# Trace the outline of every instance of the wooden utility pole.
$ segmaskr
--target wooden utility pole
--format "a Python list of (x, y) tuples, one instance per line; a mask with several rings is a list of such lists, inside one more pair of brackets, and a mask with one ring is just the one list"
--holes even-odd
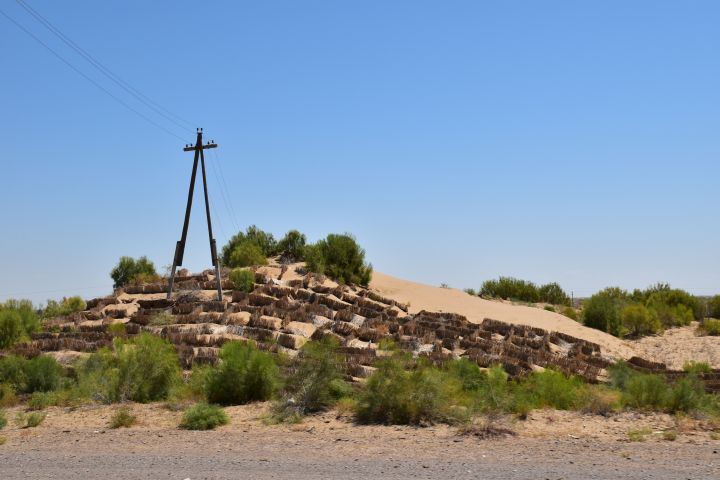
[(203, 145), (203, 135), (202, 128), (197, 128), (197, 139), (195, 145), (186, 145), (183, 150), (187, 152), (194, 151), (194, 160), (183, 227), (181, 240), (177, 242), (169, 284), (167, 298), (171, 299), (176, 268), (182, 265), (193, 197), (198, 161), (200, 160), (204, 192), (205, 206), (212, 263), (215, 268), (218, 296), (218, 300), (222, 301), (223, 297), (219, 263), (217, 257), (216, 241), (213, 237), (208, 194), (204, 156), (204, 149), (217, 148), (217, 144), (213, 142), (209, 142)]

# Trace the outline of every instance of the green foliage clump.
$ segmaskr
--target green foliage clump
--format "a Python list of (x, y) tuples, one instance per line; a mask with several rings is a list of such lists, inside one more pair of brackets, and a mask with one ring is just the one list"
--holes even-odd
[(511, 277), (501, 277), (497, 280), (488, 280), (483, 283), (479, 294), (486, 297), (522, 301), (532, 303), (544, 302), (559, 305), (570, 305), (570, 298), (558, 284), (554, 282), (538, 287), (535, 283)]
[(570, 298), (558, 283), (552, 282), (539, 287), (538, 292), (540, 301), (557, 305), (570, 305)]
[(38, 316), (29, 300), (16, 300), (12, 299), (0, 304), (0, 349), (4, 349), (9, 348), (18, 343), (27, 339), (40, 328), (40, 322)]
[(593, 295), (584, 303), (582, 313), (582, 320), (585, 325), (589, 327), (598, 329), (619, 337), (623, 336), (624, 330), (622, 319), (622, 312), (624, 308), (630, 301), (630, 297), (626, 291), (616, 287), (609, 287)]
[(79, 388), (89, 397), (107, 403), (112, 403), (130, 400), (140, 402), (150, 402), (167, 398), (172, 389), (181, 381), (181, 372), (174, 346), (167, 341), (147, 333), (143, 333), (128, 341), (116, 338), (113, 343), (113, 349), (101, 349), (80, 363), (78, 370)]
[(18, 399), (13, 386), (9, 383), (2, 383), (0, 380), (0, 407), (9, 407), (14, 405), (18, 403)]
[(708, 303), (709, 316), (720, 320), (720, 295), (716, 295), (709, 300)]
[(716, 319), (705, 319), (702, 324), (701, 329), (706, 335), (715, 336), (720, 336), (720, 320)]
[(409, 370), (410, 358), (405, 354), (398, 353), (376, 363), (377, 370), (369, 377), (356, 406), (356, 418), (362, 423), (411, 424), (442, 422), (454, 423), (460, 419), (467, 410), (460, 380), (447, 372), (421, 363)]
[(472, 288), (467, 288), (463, 290), (465, 291), (464, 292), (472, 296), (477, 296), (477, 292)]
[(113, 429), (122, 428), (128, 428), (135, 424), (137, 420), (136, 416), (132, 414), (128, 408), (121, 408), (115, 412), (111, 418), (109, 423), (109, 427)]
[(0, 410), (0, 429), (4, 428), (7, 424), (7, 418), (5, 412), (2, 410)]
[(87, 306), (85, 301), (80, 296), (74, 296), (70, 297), (65, 297), (59, 302), (55, 300), (48, 300), (46, 307), (42, 310), (42, 316), (44, 319), (67, 315), (85, 310)]
[(219, 426), (225, 425), (229, 423), (229, 418), (223, 409), (215, 405), (209, 405), (205, 403), (199, 403), (185, 411), (180, 426), (181, 428), (189, 430), (211, 430)]
[(695, 374), (712, 373), (712, 368), (708, 362), (700, 362), (690, 361), (685, 363), (683, 366), (683, 371), (691, 374)]
[(667, 383), (664, 379), (658, 375), (648, 374), (638, 374), (630, 377), (626, 382), (622, 398), (625, 405), (635, 408), (656, 409), (661, 410), (665, 408), (668, 402), (669, 390)]
[(543, 308), (544, 310), (552, 312), (555, 312), (555, 308), (551, 305), (545, 305)]
[(47, 392), (57, 389), (60, 385), (63, 371), (61, 367), (54, 358), (45, 355), (41, 355), (30, 360), (16, 356), (12, 356), (0, 359), (0, 383), (6, 383), (12, 386), (15, 392), (22, 393)]
[(276, 255), (278, 251), (278, 245), (272, 234), (266, 232), (253, 225), (247, 228), (245, 232), (239, 232), (231, 238), (227, 244), (221, 249), (221, 261), (223, 265), (232, 268), (267, 264), (267, 257)]
[(372, 265), (365, 262), (365, 252), (358, 244), (353, 236), (349, 234), (329, 234), (326, 238), (306, 248), (305, 257), (308, 269), (312, 272), (326, 275), (340, 283), (353, 284), (368, 286), (372, 275)]
[(39, 426), (45, 419), (47, 415), (43, 412), (35, 412), (28, 414), (23, 414), (22, 412), (18, 412), (15, 421), (19, 428), (33, 428)]
[(551, 407), (561, 410), (569, 410), (580, 408), (585, 395), (586, 384), (579, 378), (575, 376), (567, 376), (560, 372), (551, 369), (547, 369), (541, 372), (535, 372), (529, 376), (527, 380), (520, 385), (518, 394), (525, 398), (535, 408)]
[(299, 356), (292, 365), (288, 373), (282, 397), (273, 408), (275, 416), (280, 420), (296, 419), (311, 413), (322, 411), (332, 406), (340, 399), (352, 393), (352, 387), (343, 380), (342, 369), (342, 359), (338, 352), (339, 343), (331, 337), (325, 337), (322, 341), (306, 343)]
[(115, 337), (119, 336), (122, 337), (126, 335), (127, 331), (125, 324), (120, 322), (116, 322), (118, 323), (113, 323), (108, 326), (107, 329), (108, 332)]
[(671, 288), (669, 284), (663, 283), (658, 283), (644, 290), (635, 290), (633, 293), (633, 300), (645, 304), (650, 308), (655, 308), (661, 320), (666, 326), (685, 325), (694, 319), (699, 320), (703, 318), (704, 313), (704, 305), (700, 298), (692, 295), (684, 290)]
[(277, 250), (281, 256), (282, 261), (285, 263), (291, 263), (304, 260), (304, 256), (306, 244), (306, 236), (297, 230), (291, 230), (277, 243)]
[(221, 361), (220, 365), (208, 373), (205, 385), (205, 393), (209, 402), (224, 405), (237, 405), (255, 401), (269, 400), (277, 390), (280, 383), (280, 370), (269, 353), (258, 350), (252, 342), (244, 342), (232, 341), (224, 344), (219, 354)]
[(254, 289), (255, 280), (255, 276), (253, 272), (249, 270), (241, 268), (234, 268), (230, 273), (230, 279), (233, 283), (234, 289), (248, 293)]
[(483, 283), (479, 292), (480, 296), (495, 298), (499, 298), (507, 300), (517, 300), (534, 303), (539, 302), (540, 298), (538, 288), (535, 284), (531, 282), (510, 277), (501, 277), (497, 280), (488, 280)]
[(567, 317), (577, 321), (579, 317), (578, 314), (577, 310), (569, 306), (565, 306), (561, 313), (561, 314)]
[(656, 333), (662, 329), (662, 325), (654, 310), (649, 309), (641, 304), (634, 303), (626, 306), (622, 312), (622, 324), (626, 333), (632, 336), (637, 337)]
[(154, 265), (147, 257), (143, 256), (137, 259), (123, 255), (115, 267), (111, 271), (110, 275), (114, 282), (113, 288), (119, 288), (134, 283), (141, 283), (157, 281), (159, 278)]

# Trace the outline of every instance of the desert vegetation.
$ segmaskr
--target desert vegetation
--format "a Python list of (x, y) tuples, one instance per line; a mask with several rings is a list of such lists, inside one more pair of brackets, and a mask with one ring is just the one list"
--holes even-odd
[(110, 275), (114, 282), (114, 288), (120, 288), (130, 284), (156, 281), (160, 278), (156, 271), (154, 264), (144, 256), (137, 259), (123, 255), (115, 267), (111, 271)]
[(631, 293), (617, 287), (607, 288), (595, 294), (582, 304), (582, 321), (587, 326), (598, 329), (619, 337), (631, 336), (636, 337), (658, 333), (665, 328), (688, 325), (694, 320), (702, 320), (705, 307), (700, 299), (680, 289), (672, 289), (669, 285), (660, 283), (643, 290), (635, 290)]
[(372, 265), (365, 262), (365, 252), (358, 244), (354, 237), (349, 234), (330, 234), (325, 238), (312, 245), (307, 246), (305, 250), (305, 259), (309, 271), (325, 275), (343, 284), (354, 284), (364, 286), (368, 285), (372, 276)]
[(4, 303), (0, 303), (0, 349), (8, 348), (21, 341), (28, 339), (31, 334), (40, 329), (40, 320), (30, 301), (24, 300), (9, 300)]
[(554, 282), (539, 286), (532, 282), (510, 277), (500, 277), (496, 280), (488, 280), (483, 283), (479, 292), (480, 296), (491, 298), (498, 298), (533, 303), (542, 302), (557, 305), (570, 305), (570, 298), (560, 286), (560, 285)]

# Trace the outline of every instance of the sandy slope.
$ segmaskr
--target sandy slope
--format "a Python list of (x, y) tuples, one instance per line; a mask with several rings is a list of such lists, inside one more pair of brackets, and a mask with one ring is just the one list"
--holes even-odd
[(712, 336), (698, 336), (697, 331), (698, 325), (696, 321), (689, 326), (668, 329), (659, 335), (646, 337), (628, 342), (639, 355), (650, 360), (666, 363), (669, 368), (681, 369), (687, 360), (709, 363), (714, 368), (720, 368), (720, 337)]
[(471, 296), (461, 290), (437, 287), (399, 279), (376, 271), (373, 275), (370, 287), (387, 297), (403, 302), (410, 302), (410, 312), (415, 313), (422, 310), (451, 312), (466, 316), (470, 321), (479, 323), (488, 318), (516, 324), (523, 324), (548, 330), (561, 332), (599, 344), (604, 355), (616, 358), (628, 358), (634, 355), (634, 350), (622, 340), (600, 331), (586, 327), (573, 320), (562, 315), (537, 308), (509, 304), (498, 301), (493, 301)]

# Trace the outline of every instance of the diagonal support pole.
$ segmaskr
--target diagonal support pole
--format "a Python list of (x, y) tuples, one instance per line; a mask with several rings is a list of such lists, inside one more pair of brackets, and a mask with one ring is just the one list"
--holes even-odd
[(167, 298), (171, 300), (175, 276), (177, 267), (182, 265), (192, 205), (198, 162), (200, 159), (204, 191), (204, 195), (212, 262), (215, 269), (219, 301), (223, 300), (222, 286), (217, 255), (216, 242), (213, 238), (207, 185), (206, 178), (204, 156), (203, 150), (209, 148), (216, 148), (217, 144), (211, 143), (203, 145), (202, 134), (202, 129), (198, 127), (196, 143), (194, 146), (187, 144), (183, 151), (194, 151), (194, 157), (193, 166), (183, 227), (181, 238), (176, 244), (175, 252), (168, 289)]

